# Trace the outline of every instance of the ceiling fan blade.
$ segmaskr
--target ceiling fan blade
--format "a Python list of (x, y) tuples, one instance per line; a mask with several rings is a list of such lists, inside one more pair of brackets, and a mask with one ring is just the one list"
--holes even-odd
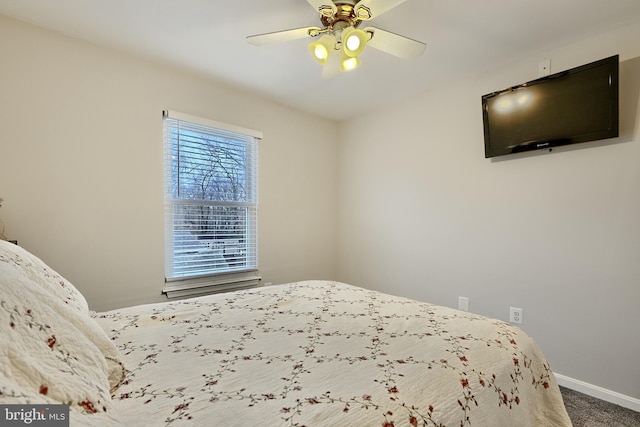
[(305, 27), (280, 31), (261, 34), (249, 36), (247, 36), (247, 40), (250, 44), (258, 46), (288, 41), (312, 36), (312, 33), (318, 34), (322, 29), (318, 27)]
[[(369, 19), (376, 17), (376, 18), (393, 8), (405, 2), (407, 0), (361, 0), (357, 2), (354, 8), (355, 13), (359, 18), (364, 20)], [(369, 12), (364, 11), (362, 8), (366, 8)]]
[(321, 77), (323, 79), (330, 79), (335, 77), (340, 74), (340, 57), (336, 52), (332, 52), (329, 56), (327, 62), (323, 65)]
[(366, 44), (372, 47), (385, 52), (404, 59), (414, 59), (420, 56), (424, 51), (426, 47), (426, 44), (388, 31), (373, 27), (367, 27), (362, 30), (371, 34), (371, 38)]

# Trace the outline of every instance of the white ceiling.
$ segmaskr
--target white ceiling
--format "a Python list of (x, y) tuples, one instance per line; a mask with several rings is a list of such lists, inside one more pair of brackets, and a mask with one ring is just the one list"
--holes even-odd
[(259, 93), (280, 103), (337, 120), (346, 119), (384, 104), (402, 99), (472, 73), (483, 72), (533, 51), (550, 48), (600, 32), (640, 20), (640, 0), (409, 0), (381, 16), (369, 21), (371, 25), (428, 43), (427, 49), (419, 59), (408, 61), (368, 48), (361, 55), (362, 67), (329, 80), (320, 79), (321, 66), (312, 59), (307, 48), (308, 40), (297, 40), (275, 45), (258, 47), (247, 44), (245, 36), (306, 26), (321, 26), (318, 15), (306, 0), (237, 0), (224, 2), (220, 0), (0, 0), (0, 13), (94, 43), (172, 63), (209, 76), (219, 81)]

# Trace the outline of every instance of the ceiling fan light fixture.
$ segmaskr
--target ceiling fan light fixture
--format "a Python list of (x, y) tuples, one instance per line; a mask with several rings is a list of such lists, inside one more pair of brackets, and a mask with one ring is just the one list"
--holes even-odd
[(326, 48), (325, 46), (321, 45), (317, 45), (313, 46), (313, 55), (316, 60), (324, 64), (327, 61), (329, 53)]
[(309, 49), (314, 59), (321, 64), (325, 65), (333, 49), (335, 49), (336, 41), (335, 37), (329, 34), (325, 34), (316, 41), (309, 44)]
[(340, 67), (341, 71), (350, 71), (360, 66), (361, 62), (358, 57), (352, 57), (346, 56), (342, 58)]
[(368, 36), (366, 32), (362, 30), (353, 27), (349, 27), (343, 31), (342, 36), (342, 47), (343, 51), (347, 56), (352, 57), (356, 57), (362, 53), (366, 46), (368, 40)]
[(248, 42), (256, 46), (311, 37), (314, 41), (308, 44), (308, 48), (315, 61), (322, 65), (322, 79), (334, 78), (342, 71), (352, 70), (360, 66), (359, 56), (368, 44), (377, 50), (405, 59), (415, 59), (424, 52), (426, 45), (422, 42), (375, 27), (359, 28), (363, 22), (377, 17), (408, 0), (306, 0), (320, 15), (321, 27), (313, 26), (253, 35), (247, 37)]

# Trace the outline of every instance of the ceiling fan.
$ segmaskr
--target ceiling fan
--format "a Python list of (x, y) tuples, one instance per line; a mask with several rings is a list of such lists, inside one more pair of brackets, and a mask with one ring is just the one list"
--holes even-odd
[(354, 69), (360, 65), (359, 56), (367, 45), (377, 49), (404, 59), (412, 59), (421, 55), (427, 46), (423, 43), (376, 27), (359, 28), (362, 23), (379, 16), (407, 0), (307, 0), (307, 2), (319, 12), (322, 27), (312, 26), (248, 36), (247, 40), (251, 44), (258, 46), (309, 37), (316, 39), (309, 44), (309, 50), (316, 61), (323, 65), (322, 79), (335, 77), (339, 72)]

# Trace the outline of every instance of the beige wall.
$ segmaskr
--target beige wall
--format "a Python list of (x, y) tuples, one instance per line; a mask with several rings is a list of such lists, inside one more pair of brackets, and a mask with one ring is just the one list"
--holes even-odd
[(259, 263), (264, 282), (280, 283), (310, 278), (335, 278), (337, 124), (262, 100), (258, 97), (160, 64), (147, 62), (40, 29), (0, 16), (0, 196), (6, 200), (0, 212), (7, 234), (62, 273), (84, 293), (93, 309), (100, 310), (139, 303), (163, 301), (163, 171), (161, 110), (170, 109), (263, 131), (264, 137), (259, 146)]
[[(457, 296), (469, 296), (471, 311), (507, 320), (510, 306), (524, 308), (524, 329), (538, 341), (557, 373), (640, 399), (640, 370), (636, 363), (640, 350), (640, 111), (640, 58), (628, 59), (640, 56), (640, 24), (554, 50), (529, 53), (489, 75), (480, 75), (345, 124), (341, 128), (338, 277), (344, 281), (457, 308)], [(552, 58), (552, 71), (559, 71), (619, 53), (621, 57), (621, 137), (607, 142), (594, 142), (547, 152), (490, 160), (484, 158), (481, 95), (536, 78), (539, 60)]]

